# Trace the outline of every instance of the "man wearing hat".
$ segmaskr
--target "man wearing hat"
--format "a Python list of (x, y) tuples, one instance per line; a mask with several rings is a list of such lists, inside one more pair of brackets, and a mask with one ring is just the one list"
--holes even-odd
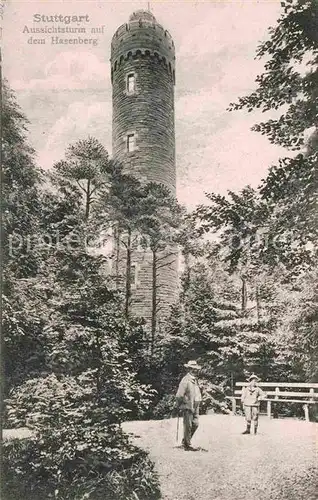
[(250, 434), (251, 430), (251, 422), (253, 419), (254, 425), (254, 434), (257, 434), (258, 424), (258, 420), (260, 404), (260, 400), (265, 398), (266, 396), (260, 387), (258, 387), (257, 382), (259, 382), (259, 378), (253, 373), (248, 380), (249, 384), (242, 389), (241, 401), (244, 407), (244, 411), (247, 425), (247, 427), (243, 434)]
[(178, 407), (183, 411), (183, 423), (184, 435), (182, 443), (185, 450), (194, 450), (191, 446), (191, 439), (198, 427), (199, 411), (199, 406), (202, 399), (200, 389), (198, 385), (197, 376), (198, 373), (201, 368), (196, 361), (192, 360), (184, 365), (187, 369), (187, 373), (180, 382), (176, 397)]

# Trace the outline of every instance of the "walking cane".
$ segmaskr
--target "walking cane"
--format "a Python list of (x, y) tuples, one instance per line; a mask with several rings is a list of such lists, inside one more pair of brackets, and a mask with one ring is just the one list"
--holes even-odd
[(177, 422), (177, 427), (176, 440), (178, 444), (179, 427), (179, 413), (178, 411)]

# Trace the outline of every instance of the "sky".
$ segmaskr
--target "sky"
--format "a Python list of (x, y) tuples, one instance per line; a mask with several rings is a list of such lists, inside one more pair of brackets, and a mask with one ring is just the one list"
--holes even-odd
[[(269, 169), (287, 151), (271, 144), (265, 137), (249, 129), (261, 119), (275, 116), (271, 113), (239, 111), (227, 112), (228, 104), (256, 89), (255, 78), (264, 69), (264, 61), (254, 60), (257, 45), (267, 37), (268, 28), (275, 25), (280, 13), (280, 0), (160, 1), (150, 1), (150, 9), (157, 19), (173, 36), (176, 49), (176, 77), (175, 100), (177, 199), (189, 208), (206, 201), (205, 192), (225, 193), (229, 190), (238, 190), (248, 184), (256, 187)], [(91, 135), (100, 140), (111, 155), (111, 126), (112, 116), (110, 66), (110, 41), (117, 27), (126, 22), (133, 11), (147, 8), (147, 1), (72, 0), (52, 1), (27, 1), (6, 0), (3, 24), (3, 73), (17, 94), (18, 102), (30, 121), (29, 140), (37, 152), (37, 164), (47, 170), (57, 161), (63, 158), (66, 147), (73, 142)], [(96, 45), (51, 45), (51, 34), (42, 35), (29, 33), (24, 27), (65, 25), (63, 23), (33, 22), (35, 14), (88, 16), (89, 21), (84, 23), (88, 33), (93, 28), (100, 28), (101, 33), (78, 36), (97, 39)], [(46, 44), (29, 43), (31, 37), (45, 38)]]

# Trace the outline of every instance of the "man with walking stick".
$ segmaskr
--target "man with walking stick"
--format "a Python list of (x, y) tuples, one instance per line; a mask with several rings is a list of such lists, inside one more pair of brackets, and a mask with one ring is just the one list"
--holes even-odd
[[(182, 444), (184, 449), (188, 451), (195, 449), (191, 447), (191, 440), (198, 427), (199, 413), (199, 408), (202, 398), (200, 389), (198, 385), (197, 376), (201, 368), (196, 361), (192, 360), (184, 365), (187, 369), (187, 373), (181, 380), (176, 396), (177, 405), (179, 410), (182, 410), (183, 414), (183, 437)], [(178, 414), (177, 427), (177, 439), (178, 441), (179, 420), (179, 416)]]

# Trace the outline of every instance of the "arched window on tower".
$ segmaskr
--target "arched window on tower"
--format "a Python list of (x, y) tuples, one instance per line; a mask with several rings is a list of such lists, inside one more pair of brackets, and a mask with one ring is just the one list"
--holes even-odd
[(127, 151), (130, 152), (134, 151), (136, 146), (135, 135), (136, 134), (128, 134), (127, 137)]
[(135, 74), (133, 73), (129, 73), (127, 77), (127, 92), (130, 93), (134, 93), (135, 91)]
[(138, 280), (138, 270), (136, 262), (131, 264), (130, 275), (130, 282), (133, 289), (135, 289), (137, 288)]

